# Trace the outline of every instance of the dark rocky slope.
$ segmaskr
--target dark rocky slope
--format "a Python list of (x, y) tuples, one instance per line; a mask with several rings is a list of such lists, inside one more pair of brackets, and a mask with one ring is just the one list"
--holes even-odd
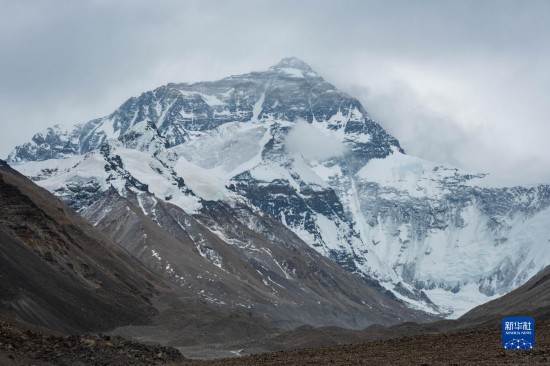
[(0, 161), (0, 316), (5, 319), (21, 321), (66, 333), (111, 329), (124, 324), (144, 324), (156, 311), (150, 301), (157, 291), (164, 286), (159, 278), (147, 270), (128, 253), (102, 234), (55, 197)]
[(142, 261), (147, 266), (175, 284), (187, 296), (218, 307), (243, 309), (253, 314), (267, 317), (273, 326), (287, 328), (307, 324), (315, 326), (336, 326), (360, 329), (375, 323), (389, 325), (404, 321), (424, 322), (438, 318), (406, 308), (382, 288), (351, 274), (312, 249), (287, 228), (260, 211), (255, 211), (244, 205), (233, 206), (219, 202), (208, 202), (197, 215), (188, 215), (179, 207), (143, 194), (138, 198), (124, 198), (112, 190), (81, 214)]

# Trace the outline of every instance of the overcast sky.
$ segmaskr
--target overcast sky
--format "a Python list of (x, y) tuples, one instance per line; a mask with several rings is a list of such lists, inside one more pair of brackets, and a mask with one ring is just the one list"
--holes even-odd
[(56, 123), (70, 125), (108, 114), (130, 97), (169, 82), (213, 80), (230, 75), (265, 69), (287, 56), (295, 56), (306, 62), (331, 83), (358, 98), (373, 117), (400, 141), (407, 153), (438, 162), (450, 164), (472, 172), (489, 172), (519, 183), (550, 182), (550, 1), (439, 1), (414, 1), (226, 0), (213, 1), (75, 0), (0, 0), (0, 156), (5, 157), (14, 146), (30, 139), (34, 133)]

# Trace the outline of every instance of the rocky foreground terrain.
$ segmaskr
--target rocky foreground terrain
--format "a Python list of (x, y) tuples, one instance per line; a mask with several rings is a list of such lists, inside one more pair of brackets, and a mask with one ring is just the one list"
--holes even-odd
[(51, 335), (46, 335), (30, 330), (23, 330), (4, 322), (0, 322), (0, 365), (147, 365), (157, 365), (180, 362), (184, 361), (184, 357), (174, 348), (155, 345), (151, 346), (133, 342), (120, 337), (112, 337), (108, 335), (77, 335), (66, 337)]
[(23, 331), (6, 323), (0, 323), (0, 365), (198, 365), (226, 366), (255, 365), (480, 365), (550, 365), (550, 321), (537, 323), (536, 348), (530, 351), (504, 351), (500, 343), (500, 329), (492, 327), (453, 333), (430, 334), (394, 339), (328, 347), (263, 354), (206, 361), (187, 360), (174, 348), (139, 344), (117, 337), (94, 335), (64, 337), (54, 336), (45, 336), (29, 330)]

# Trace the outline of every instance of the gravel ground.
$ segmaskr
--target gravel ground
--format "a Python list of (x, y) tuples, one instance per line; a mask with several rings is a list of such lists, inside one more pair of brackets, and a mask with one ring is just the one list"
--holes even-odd
[(216, 365), (233, 366), (256, 365), (409, 365), (550, 365), (550, 322), (537, 324), (535, 338), (536, 345), (534, 349), (529, 351), (506, 351), (501, 347), (501, 329), (485, 329), (462, 332), (433, 335), (427, 335), (349, 345), (248, 356), (237, 358), (198, 362), (192, 362), (191, 365), (212, 366)]

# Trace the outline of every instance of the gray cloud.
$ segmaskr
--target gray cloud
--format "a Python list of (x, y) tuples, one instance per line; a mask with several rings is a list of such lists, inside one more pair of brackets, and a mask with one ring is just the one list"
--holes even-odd
[(542, 182), (550, 182), (550, 156), (546, 140), (550, 134), (544, 117), (537, 120), (535, 116), (521, 115), (522, 109), (499, 107), (499, 111), (486, 111), (496, 118), (490, 123), (480, 114), (480, 120), (475, 119), (478, 114), (469, 117), (467, 112), (455, 111), (456, 105), (437, 96), (422, 94), (414, 91), (411, 86), (403, 81), (396, 81), (384, 89), (375, 92), (369, 89), (355, 86), (350, 89), (369, 107), (369, 114), (384, 126), (388, 132), (398, 137), (403, 148), (409, 154), (433, 161), (458, 167), (471, 172), (488, 172), (510, 183), (517, 184), (526, 184)]
[(526, 2), (500, 0), (486, 1), (370, 1), (268, 0), (260, 1), (168, 0), (161, 2), (138, 0), (97, 0), (83, 1), (59, 0), (5, 0), (0, 3), (0, 107), (1, 115), (0, 156), (6, 156), (13, 146), (29, 139), (34, 132), (56, 123), (72, 124), (108, 114), (129, 97), (169, 82), (211, 80), (234, 74), (266, 68), (283, 57), (291, 55), (301, 58), (338, 87), (358, 97), (383, 126), (402, 141), (408, 151), (429, 159), (457, 165), (472, 171), (487, 171), (506, 176), (522, 177), (523, 182), (550, 181), (550, 145), (545, 140), (550, 134), (549, 112), (550, 76), (546, 66), (550, 63), (550, 2), (533, 0)]
[(290, 152), (300, 154), (307, 160), (325, 160), (334, 157), (342, 156), (346, 151), (346, 146), (334, 136), (332, 136), (328, 133), (325, 133), (313, 125), (304, 121), (299, 121), (292, 127), (287, 136), (285, 142), (285, 148)]

